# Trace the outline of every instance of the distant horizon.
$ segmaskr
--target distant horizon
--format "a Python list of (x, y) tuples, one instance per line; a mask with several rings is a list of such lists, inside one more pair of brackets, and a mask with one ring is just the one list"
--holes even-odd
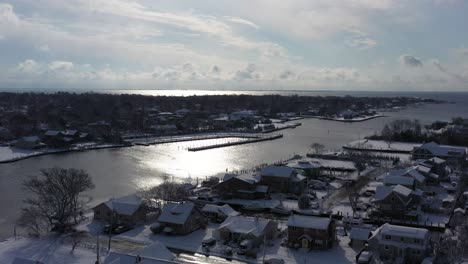
[(168, 90), (237, 90), (245, 86), (249, 90), (260, 90), (377, 91), (468, 91), (468, 34), (462, 34), (468, 24), (468, 2), (461, 0), (381, 0), (377, 1), (359, 0), (326, 1), (320, 0), (256, 1), (255, 8), (247, 0), (199, 1), (175, 0), (169, 1), (127, 0), (84, 0), (54, 1), (0, 0), (0, 87), (7, 89), (24, 89), (73, 90), (83, 86), (85, 90), (119, 89), (164, 87)]

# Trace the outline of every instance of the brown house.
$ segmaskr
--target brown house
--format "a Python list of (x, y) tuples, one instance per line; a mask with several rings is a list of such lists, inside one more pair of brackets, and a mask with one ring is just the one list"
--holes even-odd
[(133, 225), (144, 222), (146, 219), (147, 207), (145, 203), (137, 195), (133, 194), (116, 199), (112, 199), (106, 202), (100, 204), (93, 208), (94, 216), (94, 220), (100, 220), (105, 221), (109, 223), (127, 225)]
[(234, 198), (243, 199), (261, 199), (265, 198), (268, 194), (268, 187), (266, 186), (259, 185), (256, 180), (251, 177), (246, 177), (244, 174), (239, 176), (232, 176), (217, 184), (212, 187), (213, 192), (219, 194), (222, 199), (230, 199)]
[(333, 221), (329, 218), (311, 216), (293, 215), (288, 218), (288, 244), (293, 247), (300, 247), (308, 249), (318, 248), (319, 249), (327, 249), (331, 248), (335, 240), (335, 229)]
[(169, 203), (165, 205), (158, 219), (159, 224), (160, 223), (164, 233), (168, 234), (172, 234), (183, 235), (188, 234), (206, 225), (205, 218), (204, 216), (198, 208), (196, 208), (194, 204), (190, 202), (183, 202), (179, 203)]
[(306, 186), (306, 177), (299, 174), (292, 168), (284, 166), (267, 166), (260, 172), (261, 178), (260, 183), (269, 187), (270, 191), (286, 193), (294, 193), (299, 194), (303, 191)]
[(401, 218), (407, 217), (412, 218), (417, 216), (412, 214), (412, 206), (418, 203), (419, 195), (417, 195), (418, 190), (414, 191), (408, 188), (401, 185), (391, 187), (385, 186), (377, 186), (374, 202), (376, 206), (378, 215), (384, 217), (396, 217)]

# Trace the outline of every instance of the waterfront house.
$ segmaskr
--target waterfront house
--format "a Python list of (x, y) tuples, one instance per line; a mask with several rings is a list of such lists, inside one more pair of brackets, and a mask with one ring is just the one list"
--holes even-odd
[(169, 203), (165, 205), (158, 220), (164, 233), (169, 234), (185, 235), (205, 226), (206, 225), (205, 221), (204, 216), (198, 208), (191, 202), (181, 202), (179, 203)]
[(448, 146), (440, 145), (434, 142), (430, 142), (422, 145), (419, 147), (415, 147), (412, 152), (412, 157), (414, 160), (423, 159), (430, 159), (435, 157), (446, 160), (448, 164), (455, 164), (465, 159), (466, 157), (466, 150), (464, 147)]
[(327, 249), (331, 248), (335, 240), (335, 229), (334, 224), (331, 218), (310, 216), (294, 215), (289, 217), (287, 224), (288, 228), (288, 245), (295, 247), (300, 247), (308, 249), (318, 248), (319, 249)]
[(386, 217), (391, 217), (417, 219), (417, 215), (411, 212), (417, 204), (421, 191), (414, 191), (408, 188), (401, 185), (397, 185), (392, 187), (386, 186), (378, 186), (376, 189), (376, 193), (373, 201), (376, 206), (377, 211), (379, 216)]
[(429, 233), (427, 229), (409, 227), (393, 225), (386, 223), (377, 229), (369, 240), (369, 246), (376, 257), (382, 261), (390, 263), (421, 263), (423, 259), (427, 257), (430, 252), (430, 244)]
[(115, 199), (111, 199), (98, 205), (93, 208), (94, 216), (94, 220), (100, 220), (105, 221), (109, 223), (127, 225), (133, 225), (146, 221), (147, 207), (143, 200), (135, 194), (131, 194), (133, 195), (129, 195)]
[(232, 216), (237, 216), (241, 214), (233, 209), (233, 208), (226, 204), (221, 206), (212, 204), (206, 204), (201, 210), (203, 214), (210, 218), (210, 219), (218, 221), (224, 221), (227, 217)]
[(283, 166), (276, 166), (272, 165), (266, 167), (261, 170), (260, 175), (261, 178), (260, 183), (263, 185), (268, 186), (271, 192), (294, 193), (299, 194), (303, 191), (306, 186), (306, 177), (297, 173), (294, 169), (289, 167)]
[(350, 232), (349, 236), (350, 240), (350, 246), (354, 248), (360, 249), (364, 247), (367, 243), (372, 234), (370, 230), (369, 229), (353, 227)]
[(233, 216), (229, 216), (217, 229), (213, 231), (213, 235), (216, 239), (228, 241), (241, 242), (244, 240), (249, 239), (253, 241), (258, 245), (265, 239), (270, 239), (275, 238), (278, 226), (277, 223), (273, 220), (255, 217)]
[(41, 142), (39, 137), (37, 136), (26, 136), (28, 137), (23, 137), (16, 142), (15, 147), (23, 149), (39, 149), (45, 147), (45, 144)]
[(233, 112), (229, 114), (229, 119), (233, 121), (248, 119), (253, 119), (256, 113), (257, 112), (250, 110), (243, 110), (241, 111)]
[(384, 185), (389, 187), (399, 185), (406, 187), (410, 189), (414, 189), (414, 179), (410, 177), (389, 175), (385, 177), (383, 181)]
[(294, 169), (297, 173), (305, 176), (309, 178), (316, 178), (321, 175), (320, 174), (321, 170), (321, 165), (316, 162), (312, 162), (305, 160), (296, 160), (298, 161), (293, 161), (289, 162), (286, 166)]
[(268, 187), (263, 185), (259, 184), (258, 179), (251, 175), (240, 175), (226, 174), (222, 182), (217, 184), (212, 187), (213, 192), (219, 195), (223, 199), (262, 199), (268, 197)]

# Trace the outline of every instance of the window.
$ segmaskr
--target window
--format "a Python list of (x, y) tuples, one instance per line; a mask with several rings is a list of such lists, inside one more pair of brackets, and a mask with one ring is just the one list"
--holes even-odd
[(421, 240), (419, 239), (414, 239), (414, 243), (419, 244), (421, 244)]
[(404, 238), (402, 237), (400, 237), (400, 241), (404, 241)]
[(385, 245), (384, 248), (385, 250), (389, 250), (389, 246), (387, 245)]
[(391, 236), (389, 235), (385, 235), (384, 239), (387, 240), (391, 240)]
[(95, 213), (96, 215), (100, 215), (100, 211), (96, 211)]

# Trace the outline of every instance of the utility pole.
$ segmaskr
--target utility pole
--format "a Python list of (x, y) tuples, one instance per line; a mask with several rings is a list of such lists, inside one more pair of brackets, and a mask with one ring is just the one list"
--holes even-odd
[(111, 245), (111, 240), (113, 229), (113, 221), (114, 215), (114, 211), (113, 209), (111, 213), (110, 226), (109, 231), (108, 246), (108, 252), (110, 251)]
[(100, 252), (99, 233), (98, 231), (96, 236), (97, 238), (96, 244), (97, 244), (96, 248), (97, 250), (96, 255), (97, 253), (97, 259), (95, 263), (98, 264), (99, 264), (100, 260), (100, 254), (99, 256)]

